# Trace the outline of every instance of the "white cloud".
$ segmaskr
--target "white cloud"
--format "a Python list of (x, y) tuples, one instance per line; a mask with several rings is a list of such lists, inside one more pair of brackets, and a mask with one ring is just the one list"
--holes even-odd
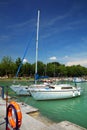
[(28, 62), (28, 60), (27, 59), (23, 59), (23, 62), (24, 64)]
[(58, 59), (54, 56), (49, 58), (51, 60), (56, 60)]
[(79, 65), (87, 67), (87, 59), (82, 59), (75, 61), (76, 60), (70, 61), (69, 60), (66, 64), (66, 66)]
[(66, 55), (66, 57), (65, 55), (63, 59), (68, 59), (70, 57)]

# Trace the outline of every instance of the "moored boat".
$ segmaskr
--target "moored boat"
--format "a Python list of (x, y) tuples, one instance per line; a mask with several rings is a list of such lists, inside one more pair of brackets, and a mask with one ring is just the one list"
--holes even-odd
[(37, 27), (37, 31), (36, 46), (36, 61), (35, 76), (35, 83), (30, 91), (30, 92), (32, 96), (35, 100), (48, 100), (59, 99), (70, 98), (74, 97), (79, 96), (82, 94), (82, 89), (76, 86), (77, 87), (72, 86), (69, 84), (62, 84), (58, 85), (48, 84), (47, 85), (45, 84), (43, 88), (43, 84), (38, 85), (36, 81), (37, 73), (37, 58), (38, 54), (37, 56), (38, 52), (38, 39), (39, 25), (39, 21), (40, 11), (38, 11)]
[(29, 95), (30, 95), (30, 88), (28, 86), (24, 86), (19, 84), (20, 85), (11, 85), (10, 87), (17, 95), (21, 96), (24, 95), (22, 96)]
[(32, 88), (30, 91), (31, 94), (35, 100), (47, 100), (62, 99), (71, 98), (76, 97), (81, 95), (83, 90), (81, 89), (83, 88), (73, 86), (69, 84), (60, 84), (58, 85), (50, 85), (44, 88)]
[(81, 78), (75, 77), (73, 80), (73, 82), (77, 83), (81, 83), (87, 81), (83, 78)]

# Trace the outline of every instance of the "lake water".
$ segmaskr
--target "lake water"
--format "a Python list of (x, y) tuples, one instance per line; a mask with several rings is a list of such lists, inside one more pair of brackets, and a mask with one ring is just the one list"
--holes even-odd
[(24, 102), (35, 107), (39, 109), (40, 113), (44, 116), (48, 118), (54, 122), (60, 122), (66, 120), (67, 120), (83, 127), (87, 128), (87, 82), (83, 82), (85, 83), (78, 83), (79, 87), (80, 85), (84, 90), (83, 96), (82, 94), (80, 97), (78, 97), (69, 99), (59, 100), (42, 101), (36, 101), (31, 97), (28, 96), (24, 97), (23, 96), (19, 97), (20, 102), (21, 101), (25, 101)]

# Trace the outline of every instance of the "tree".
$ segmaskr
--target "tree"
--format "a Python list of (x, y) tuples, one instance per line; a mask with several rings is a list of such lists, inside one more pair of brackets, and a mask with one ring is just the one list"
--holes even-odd
[(30, 63), (26, 63), (24, 64), (23, 64), (22, 68), (21, 72), (22, 70), (22, 75), (25, 76), (31, 76), (32, 74), (31, 64)]
[[(38, 61), (37, 64), (37, 71), (38, 75), (42, 75), (40, 76), (45, 75), (45, 68), (46, 68), (44, 63), (40, 61)], [(35, 64), (36, 63), (32, 64), (32, 74), (35, 74)]]
[(60, 67), (59, 65), (57, 69), (58, 75), (58, 76), (63, 77), (61, 76), (65, 76), (66, 78), (67, 74), (67, 70), (65, 66), (66, 65), (60, 65)]
[[(65, 76), (72, 77), (77, 77), (86, 76), (87, 74), (87, 68), (80, 65), (66, 66), (62, 64), (61, 64), (58, 62), (54, 62), (46, 64), (42, 63), (44, 62), (39, 61), (37, 62), (38, 68), (37, 66), (38, 71), (37, 69), (38, 72), (37, 73), (41, 76), (45, 76), (43, 75), (47, 76), (46, 75), (50, 77), (60, 77), (64, 76), (65, 78)], [(0, 64), (0, 76), (5, 76), (5, 75), (9, 76), (13, 76), (17, 75), (18, 77), (17, 72), (19, 75), (20, 76), (32, 76), (30, 75), (34, 76), (35, 72), (35, 63), (33, 64), (27, 63), (23, 64), (21, 58), (18, 57), (15, 62), (13, 61), (11, 57), (7, 56), (4, 56), (1, 61)]]
[(20, 57), (19, 56), (16, 60), (15, 64), (16, 66), (16, 76), (19, 76), (17, 75), (21, 76), (21, 68), (23, 64), (22, 61)]
[(54, 77), (55, 70), (54, 65), (53, 63), (48, 63), (47, 66), (47, 75), (51, 77)]
[(38, 68), (38, 74), (42, 76), (43, 75), (45, 75), (45, 66), (43, 62), (39, 61), (37, 62)]
[(3, 76), (6, 75), (10, 76), (8, 75), (11, 74), (12, 74), (14, 69), (14, 63), (11, 57), (7, 56), (4, 56), (2, 60), (1, 61), (1, 68), (3, 72)]

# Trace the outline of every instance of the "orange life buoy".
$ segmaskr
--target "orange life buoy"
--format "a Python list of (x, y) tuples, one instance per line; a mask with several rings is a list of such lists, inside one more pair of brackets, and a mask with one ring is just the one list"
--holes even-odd
[(11, 127), (15, 129), (17, 126), (19, 128), (21, 126), (22, 120), (22, 115), (21, 110), (19, 104), (14, 101), (11, 101), (9, 105), (7, 110), (7, 114), (8, 122)]

